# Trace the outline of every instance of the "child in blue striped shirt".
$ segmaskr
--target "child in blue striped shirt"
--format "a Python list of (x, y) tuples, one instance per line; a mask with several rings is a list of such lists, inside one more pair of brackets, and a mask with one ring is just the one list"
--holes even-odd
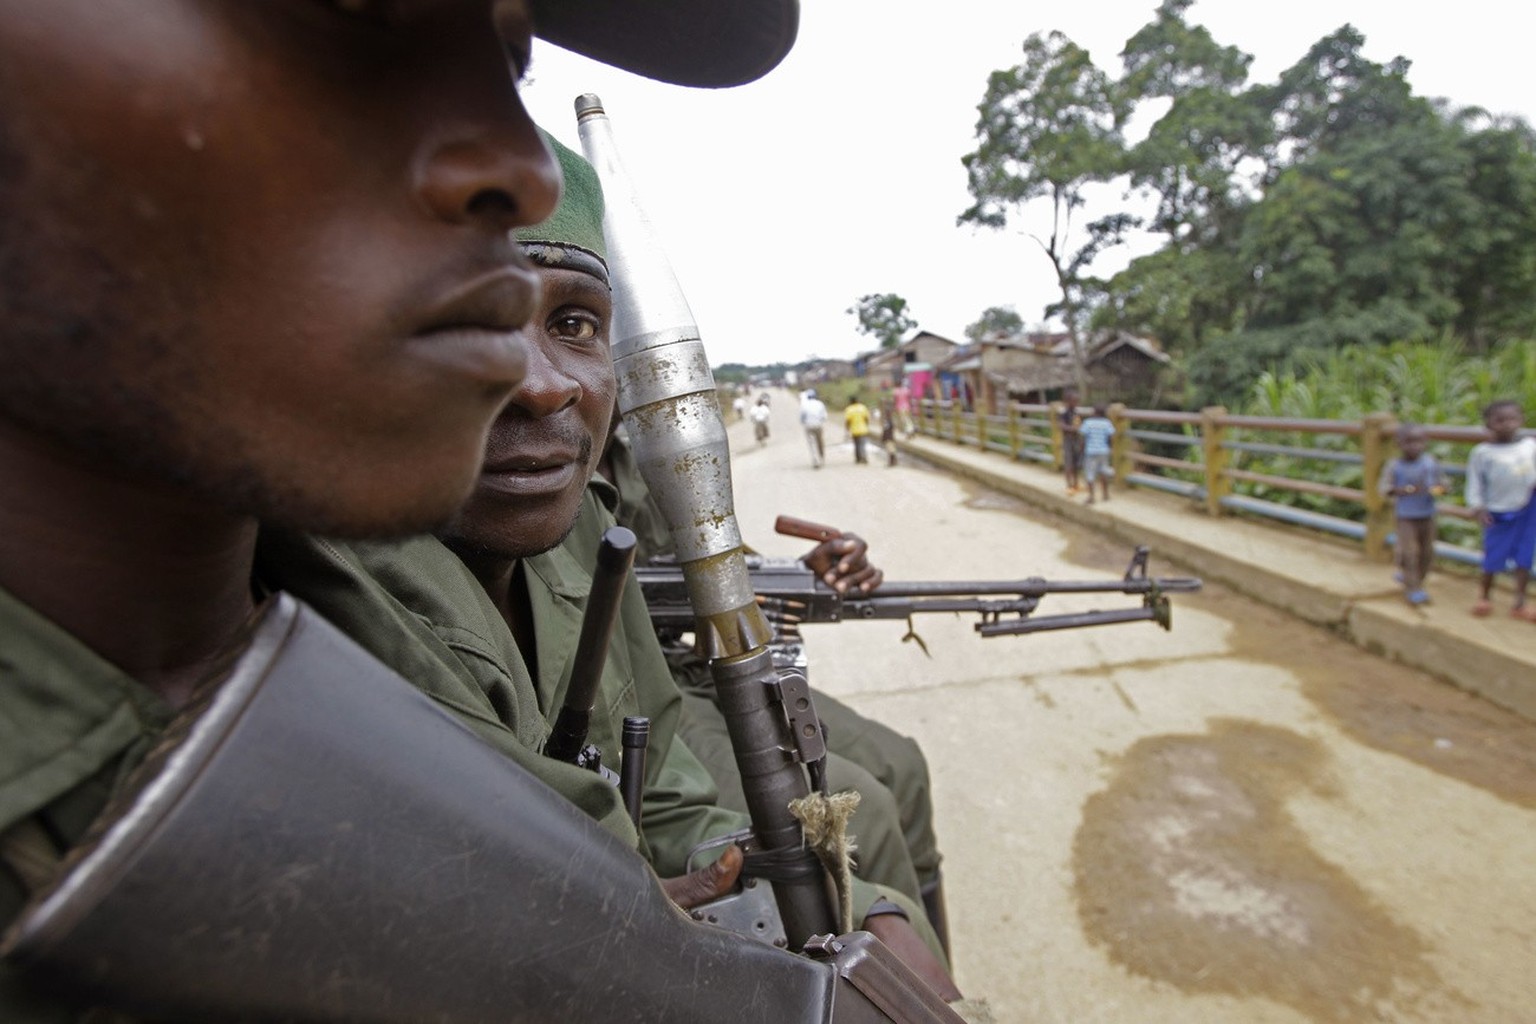
[(1094, 406), (1092, 415), (1084, 420), (1079, 429), (1083, 445), (1084, 473), (1088, 493), (1087, 504), (1091, 505), (1095, 502), (1094, 492), (1095, 480), (1100, 483), (1103, 501), (1109, 500), (1109, 480), (1114, 474), (1110, 463), (1111, 441), (1116, 429), (1106, 415), (1106, 408), (1103, 404)]

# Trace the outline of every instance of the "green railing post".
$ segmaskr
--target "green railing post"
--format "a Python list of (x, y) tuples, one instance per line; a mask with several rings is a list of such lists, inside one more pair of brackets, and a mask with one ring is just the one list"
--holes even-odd
[(1060, 402), (1049, 403), (1049, 420), (1050, 442), (1053, 468), (1059, 471), (1064, 470), (1064, 437), (1061, 425), (1061, 413), (1064, 407)]
[(1115, 431), (1111, 443), (1111, 466), (1114, 477), (1123, 485), (1132, 471), (1130, 455), (1133, 449), (1132, 444), (1133, 439), (1129, 436), (1129, 422), (1126, 416), (1126, 406), (1122, 403), (1113, 403), (1108, 408), (1107, 413)]
[(1222, 510), (1221, 499), (1230, 492), (1231, 483), (1225, 474), (1227, 463), (1227, 452), (1223, 445), (1225, 430), (1224, 421), (1227, 411), (1224, 407), (1217, 406), (1201, 409), (1202, 445), (1205, 469), (1206, 511), (1213, 516), (1221, 516)]
[(1368, 559), (1379, 560), (1390, 554), (1386, 540), (1392, 528), (1391, 501), (1380, 493), (1378, 485), (1390, 446), (1389, 441), (1396, 427), (1396, 419), (1390, 414), (1377, 412), (1364, 416), (1360, 437), (1362, 464), (1362, 486), (1365, 517), (1364, 552)]

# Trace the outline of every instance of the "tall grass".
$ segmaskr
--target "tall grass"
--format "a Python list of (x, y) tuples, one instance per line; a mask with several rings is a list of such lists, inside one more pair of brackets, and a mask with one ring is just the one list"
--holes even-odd
[[(1506, 343), (1484, 354), (1469, 354), (1454, 343), (1363, 346), (1342, 349), (1323, 355), (1304, 355), (1290, 368), (1265, 371), (1252, 385), (1241, 413), (1273, 417), (1358, 421), (1371, 412), (1388, 412), (1400, 421), (1442, 425), (1480, 425), (1484, 406), (1496, 399), (1511, 398), (1520, 401), (1530, 416), (1536, 416), (1536, 342)], [(1243, 468), (1272, 475), (1303, 478), (1356, 488), (1375, 487), (1375, 481), (1363, 481), (1360, 466), (1298, 456), (1244, 454), (1240, 461)], [(1237, 486), (1243, 493), (1340, 517), (1359, 519), (1362, 510), (1350, 503), (1253, 484)], [(1288, 437), (1267, 433), (1265, 441), (1319, 449), (1354, 450), (1358, 443), (1348, 437), (1296, 435)], [(1461, 543), (1473, 542), (1474, 529), (1470, 524), (1441, 517), (1441, 538)], [(1429, 450), (1443, 463), (1454, 468), (1464, 461), (1467, 447), (1436, 441)]]

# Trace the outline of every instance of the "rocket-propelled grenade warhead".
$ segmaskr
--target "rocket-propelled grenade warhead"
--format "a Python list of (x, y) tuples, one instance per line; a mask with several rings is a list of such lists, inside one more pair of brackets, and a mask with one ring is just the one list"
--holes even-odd
[(734, 508), (728, 444), (709, 363), (689, 306), (618, 156), (610, 122), (597, 96), (585, 93), (575, 101), (581, 143), (602, 184), (605, 202), (604, 233), (613, 280), (625, 282), (616, 292), (611, 336), (619, 405), (640, 470), (668, 522), (698, 621), (697, 636), (701, 652), (711, 658), (739, 655), (765, 645), (773, 634), (754, 599)]

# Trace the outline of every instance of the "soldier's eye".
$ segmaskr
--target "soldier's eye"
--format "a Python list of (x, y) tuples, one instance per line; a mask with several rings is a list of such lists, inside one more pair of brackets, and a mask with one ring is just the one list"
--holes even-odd
[(564, 309), (557, 312), (549, 321), (549, 329), (551, 334), (565, 341), (579, 343), (590, 342), (598, 338), (601, 327), (600, 319), (588, 310)]

